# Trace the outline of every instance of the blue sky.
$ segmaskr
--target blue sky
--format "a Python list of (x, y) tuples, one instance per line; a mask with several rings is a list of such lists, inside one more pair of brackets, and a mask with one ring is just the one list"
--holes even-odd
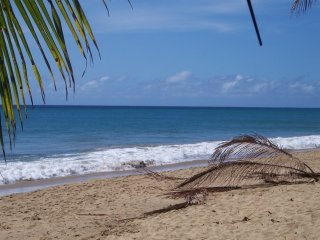
[[(69, 45), (77, 78), (75, 95), (71, 92), (66, 103), (63, 83), (56, 73), (59, 91), (55, 92), (43, 65), (42, 74), (46, 82), (46, 92), (47, 104), (82, 105), (150, 105), (173, 106), (217, 106), (282, 107), (320, 107), (320, 69), (319, 65), (320, 49), (320, 7), (317, 3), (307, 15), (298, 17), (289, 13), (292, 1), (282, 0), (252, 0), (264, 44), (263, 47), (259, 47), (251, 20), (246, 0), (196, 0), (164, 0), (158, 1), (132, 0), (133, 11), (125, 0), (110, 1), (110, 13), (109, 18), (100, 0), (94, 1), (82, 1), (86, 10), (98, 42), (102, 57), (101, 62), (96, 54), (93, 66), (88, 67), (85, 76), (81, 78), (85, 64), (73, 43)], [(35, 104), (41, 104), (36, 85), (33, 85), (34, 95), (38, 95)]]

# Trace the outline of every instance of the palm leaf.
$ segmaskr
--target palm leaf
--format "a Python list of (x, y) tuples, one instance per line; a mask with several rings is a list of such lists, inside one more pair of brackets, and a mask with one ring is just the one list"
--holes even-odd
[[(31, 34), (33, 40), (37, 45), (43, 60), (55, 86), (55, 77), (53, 73), (52, 62), (54, 62), (62, 77), (65, 83), (66, 95), (69, 87), (75, 87), (74, 78), (74, 72), (69, 55), (66, 41), (64, 37), (64, 32), (69, 31), (86, 63), (88, 58), (86, 53), (89, 53), (90, 60), (93, 61), (93, 54), (90, 45), (94, 45), (100, 57), (98, 45), (92, 31), (88, 20), (83, 10), (79, 0), (2, 0), (0, 3), (0, 60), (1, 64), (0, 69), (0, 92), (3, 115), (11, 148), (15, 138), (16, 126), (16, 118), (14, 108), (16, 106), (17, 113), (22, 127), (23, 113), (20, 105), (24, 104), (24, 115), (27, 116), (27, 111), (25, 97), (29, 95), (32, 105), (33, 103), (29, 80), (32, 77), (27, 70), (30, 65), (33, 72), (33, 76), (36, 80), (40, 89), (43, 101), (45, 103), (45, 92), (43, 79), (38, 67), (37, 62), (42, 60), (34, 57), (35, 51), (30, 46), (30, 39), (27, 40), (23, 30), (28, 29)], [(5, 159), (5, 147), (1, 124), (0, 127), (0, 141), (2, 148), (3, 155)], [(67, 28), (61, 28), (65, 22)], [(105, 0), (101, 2), (107, 7)]]
[(316, 1), (317, 0), (294, 0), (291, 9), (291, 13), (298, 13), (296, 14), (306, 13), (313, 5)]
[(252, 0), (247, 0), (248, 7), (250, 12), (251, 18), (254, 25), (255, 30), (258, 40), (260, 46), (262, 46), (262, 41), (260, 33), (256, 19), (255, 15), (251, 1)]
[(271, 141), (264, 137), (259, 135), (244, 135), (233, 138), (231, 141), (220, 144), (215, 150), (211, 158), (211, 165), (208, 169), (193, 176), (177, 186), (172, 192), (173, 195), (188, 193), (205, 189), (218, 190), (238, 188), (240, 187), (258, 185), (267, 182), (279, 183), (284, 182), (298, 182), (303, 181), (318, 180), (318, 177), (310, 167), (287, 151), (279, 147)]
[[(302, 13), (306, 13), (313, 5), (317, 0), (294, 0), (292, 5), (291, 8), (291, 13), (296, 13), (299, 15)], [(252, 0), (247, 0), (247, 2), (251, 17), (255, 30), (258, 40), (260, 46), (262, 46), (262, 40), (260, 32), (256, 19), (253, 7), (251, 1)]]
[(251, 159), (259, 157), (273, 157), (277, 155), (282, 155), (292, 157), (292, 155), (286, 150), (279, 147), (274, 143), (267, 138), (260, 135), (255, 134), (253, 135), (242, 135), (234, 137), (232, 140), (219, 144), (216, 148), (213, 154), (212, 154), (210, 162), (212, 163), (219, 162), (223, 162), (231, 158), (235, 155), (238, 159), (244, 156), (247, 160), (247, 158)]
[(255, 162), (269, 164), (274, 165), (278, 165), (290, 167), (307, 170), (313, 172), (311, 168), (297, 158), (293, 156), (290, 152), (278, 146), (266, 137), (256, 134), (252, 135), (242, 135), (235, 137), (230, 141), (222, 143), (217, 147), (211, 157), (210, 163), (221, 163), (229, 160), (235, 157), (237, 161), (246, 160), (250, 160)]
[(265, 182), (289, 182), (301, 181), (304, 177), (309, 179), (310, 173), (300, 169), (285, 166), (268, 164), (248, 161), (237, 161), (235, 162), (229, 162), (213, 166), (204, 172), (198, 174), (179, 185), (176, 189), (181, 190), (216, 188), (236, 188), (245, 186), (262, 184)]

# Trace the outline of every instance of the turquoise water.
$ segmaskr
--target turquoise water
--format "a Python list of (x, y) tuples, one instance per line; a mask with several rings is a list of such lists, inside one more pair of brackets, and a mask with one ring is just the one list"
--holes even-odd
[(24, 132), (18, 130), (14, 154), (32, 154), (36, 153), (49, 154), (74, 152), (91, 150), (97, 148), (116, 146), (123, 146), (153, 144), (173, 144), (194, 143), (208, 141), (225, 140), (239, 134), (256, 132), (269, 137), (285, 137), (315, 135), (320, 135), (320, 109), (283, 109), (261, 108), (190, 108), (168, 107), (35, 107), (29, 110), (29, 118), (24, 121)]
[[(151, 161), (155, 164), (162, 164), (206, 158), (210, 155), (214, 148), (220, 141), (227, 140), (236, 135), (248, 133), (258, 133), (273, 138), (281, 145), (291, 148), (306, 148), (315, 147), (320, 144), (320, 109), (253, 108), (203, 108), (169, 107), (90, 107), (38, 106), (28, 110), (29, 116), (24, 122), (24, 131), (17, 130), (16, 146), (13, 151), (13, 155), (9, 154), (8, 159), (8, 167), (0, 169), (3, 175), (7, 173), (9, 181), (24, 179), (44, 178), (99, 171), (106, 171), (125, 168), (124, 162), (133, 160)], [(17, 176), (14, 178), (8, 174)]]

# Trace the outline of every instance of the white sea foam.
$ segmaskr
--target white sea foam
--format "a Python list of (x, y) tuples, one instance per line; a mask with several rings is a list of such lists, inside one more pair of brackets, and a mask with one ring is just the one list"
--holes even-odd
[(292, 137), (284, 138), (280, 137), (274, 138), (271, 140), (274, 142), (278, 145), (284, 148), (289, 149), (307, 149), (316, 148), (320, 147), (320, 135), (309, 135), (311, 136)]
[[(75, 174), (79, 174), (108, 171), (123, 170), (131, 168), (125, 164), (131, 161), (150, 161), (157, 165), (161, 165), (201, 159), (208, 159), (217, 145), (222, 142), (216, 141), (212, 142), (204, 142), (192, 144), (169, 145), (151, 146), (139, 146), (123, 148), (115, 148), (101, 149), (89, 152), (74, 154), (67, 154), (55, 155), (48, 157), (42, 157), (35, 161), (23, 161), (9, 162), (7, 166), (1, 165), (0, 170), (2, 177), (0, 175), (0, 184), (11, 183), (21, 180), (25, 180), (49, 178), (61, 176), (67, 176)], [(285, 148), (294, 149), (305, 149), (314, 148), (320, 146), (320, 135), (315, 135), (311, 136), (294, 137), (284, 138), (280, 137), (271, 139), (279, 145)]]

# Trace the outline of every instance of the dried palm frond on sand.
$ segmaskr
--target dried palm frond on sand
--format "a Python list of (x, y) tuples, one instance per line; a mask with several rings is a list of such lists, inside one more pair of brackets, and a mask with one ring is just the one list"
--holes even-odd
[(199, 192), (204, 190), (211, 191), (226, 191), (231, 189), (249, 187), (265, 184), (285, 184), (305, 182), (318, 181), (318, 175), (306, 164), (286, 150), (281, 148), (268, 139), (260, 135), (241, 135), (230, 140), (232, 141), (224, 142), (217, 147), (212, 155), (208, 169), (191, 177), (174, 188), (169, 194), (175, 197), (183, 196), (188, 197)]
[[(217, 147), (212, 155), (207, 169), (187, 179), (171, 190), (167, 195), (174, 198), (185, 197), (185, 202), (169, 206), (165, 208), (145, 213), (145, 216), (162, 213), (187, 207), (191, 205), (204, 203), (208, 192), (221, 192), (236, 189), (282, 184), (292, 184), (318, 181), (319, 173), (315, 173), (309, 166), (293, 155), (287, 150), (280, 147), (268, 139), (260, 135), (240, 135), (227, 142), (223, 142)], [(159, 178), (158, 174), (151, 171), (146, 171), (151, 176)], [(163, 178), (169, 180), (169, 178), (159, 175)]]

